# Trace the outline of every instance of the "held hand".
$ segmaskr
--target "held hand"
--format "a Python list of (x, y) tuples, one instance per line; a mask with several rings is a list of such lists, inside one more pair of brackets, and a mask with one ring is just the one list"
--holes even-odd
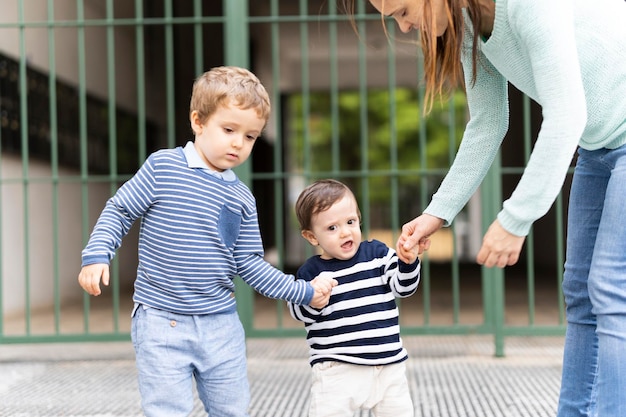
[(510, 233), (501, 226), (498, 220), (495, 220), (488, 229), (483, 239), (483, 243), (476, 259), (478, 263), (487, 267), (491, 267), (495, 266), (502, 268), (508, 265), (514, 265), (518, 260), (525, 238), (524, 236), (517, 236)]
[(324, 277), (318, 277), (310, 282), (315, 291), (315, 293), (310, 303), (311, 307), (319, 309), (324, 308), (328, 303), (332, 292), (332, 288), (336, 286), (338, 283), (335, 279)]
[[(418, 259), (418, 254), (423, 253), (424, 249), (421, 248), (419, 244), (407, 250), (403, 245), (398, 245), (397, 252), (399, 260), (400, 258), (404, 262), (408, 264), (412, 264)], [(430, 246), (430, 242), (431, 241), (427, 240), (428, 246)]]
[(406, 263), (412, 263), (409, 254), (417, 247), (417, 256), (428, 250), (430, 246), (430, 241), (429, 237), (443, 226), (443, 220), (437, 217), (427, 214), (423, 214), (402, 226), (402, 232), (398, 240), (396, 247), (399, 259)]
[(102, 277), (102, 285), (109, 286), (109, 266), (106, 264), (91, 264), (83, 267), (80, 272), (78, 278), (79, 283), (84, 290), (91, 295), (96, 296), (101, 295), (100, 284), (100, 280)]
[(335, 287), (338, 283), (336, 279), (331, 278), (322, 276), (318, 276), (310, 282), (313, 287), (316, 291), (319, 291), (322, 295), (326, 295), (331, 293), (333, 287)]

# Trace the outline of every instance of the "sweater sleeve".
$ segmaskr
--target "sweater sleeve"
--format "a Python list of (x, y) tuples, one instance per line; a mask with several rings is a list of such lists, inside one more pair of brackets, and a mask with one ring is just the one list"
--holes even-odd
[(420, 275), (421, 265), (418, 257), (413, 264), (407, 264), (399, 260), (395, 250), (388, 248), (383, 244), (387, 251), (386, 255), (383, 257), (385, 268), (384, 280), (390, 288), (394, 296), (400, 298), (405, 298), (414, 294), (417, 290), (420, 279)]
[(115, 195), (108, 200), (98, 219), (87, 244), (82, 253), (82, 266), (98, 263), (109, 263), (114, 256), (117, 249), (121, 246), (123, 237), (127, 234), (135, 220), (142, 216), (151, 206), (154, 196), (154, 172), (153, 157), (149, 157), (136, 174), (119, 188)]
[(510, 198), (503, 205), (503, 209), (497, 216), (505, 230), (520, 236), (528, 234), (531, 224), (548, 211), (560, 191), (587, 120), (586, 104), (575, 37), (573, 19), (570, 2), (563, 0), (545, 1), (541, 0), (527, 1), (510, 1), (508, 13), (512, 31), (518, 36), (528, 56), (536, 89), (536, 101), (541, 105), (543, 120), (534, 148), (520, 181)]
[[(463, 55), (463, 61), (468, 108), (470, 118), (467, 124), (457, 153), (454, 162), (428, 206), (424, 212), (443, 219), (445, 226), (449, 226), (455, 217), (464, 206), (481, 183), (495, 158), (508, 127), (508, 99), (507, 82), (489, 62), (480, 54), (475, 83), (472, 82), (472, 75), (471, 52), (468, 46)], [(470, 39), (472, 34), (466, 31), (465, 38)]]
[(293, 275), (286, 274), (269, 264), (263, 257), (262, 241), (259, 229), (256, 207), (243, 215), (240, 232), (234, 250), (234, 256), (238, 273), (244, 281), (262, 295), (275, 299), (280, 299), (298, 304), (310, 304), (314, 294), (314, 289), (309, 283), (303, 280), (296, 280)]
[[(296, 320), (305, 323), (315, 323), (321, 315), (323, 309), (317, 309), (307, 305), (299, 305), (288, 301), (287, 306), (291, 316)], [(301, 266), (297, 272), (297, 277), (302, 280), (309, 282), (316, 277), (311, 276), (308, 266), (308, 261), (302, 266)], [(332, 273), (328, 276), (332, 278)], [(322, 274), (326, 274), (324, 271)]]

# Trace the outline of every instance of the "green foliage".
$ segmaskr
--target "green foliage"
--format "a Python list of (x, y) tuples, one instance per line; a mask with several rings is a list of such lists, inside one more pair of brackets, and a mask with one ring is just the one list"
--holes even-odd
[[(436, 103), (428, 117), (423, 118), (418, 91), (404, 88), (394, 90), (380, 90), (370, 91), (364, 96), (354, 91), (344, 91), (335, 96), (325, 92), (290, 96), (287, 103), (290, 123), (289, 158), (292, 170), (314, 176), (326, 176), (347, 171), (365, 171), (379, 173), (369, 177), (370, 198), (372, 202), (383, 202), (390, 197), (390, 177), (396, 175), (403, 194), (414, 193), (421, 175), (437, 176), (434, 186), (438, 185), (442, 170), (446, 170), (452, 162), (466, 122), (465, 97), (462, 92), (456, 92), (447, 102)], [(342, 178), (354, 186), (353, 180)]]

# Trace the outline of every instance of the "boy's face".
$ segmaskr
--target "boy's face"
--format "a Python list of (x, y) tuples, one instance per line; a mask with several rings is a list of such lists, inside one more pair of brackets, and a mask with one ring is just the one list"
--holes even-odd
[(197, 111), (193, 111), (190, 116), (191, 125), (195, 135), (195, 147), (199, 155), (210, 168), (219, 172), (237, 167), (248, 159), (257, 138), (261, 133), (265, 124), (265, 120), (259, 117), (255, 109), (242, 109), (227, 103), (219, 108), (203, 125), (198, 117)]
[(312, 230), (306, 230), (302, 231), (302, 236), (315, 246), (319, 245), (322, 250), (322, 259), (333, 259), (347, 260), (352, 258), (356, 253), (359, 247), (361, 240), (361, 232), (359, 218), (357, 208), (357, 203), (352, 195), (347, 194), (336, 202), (328, 209), (313, 216), (312, 219)]

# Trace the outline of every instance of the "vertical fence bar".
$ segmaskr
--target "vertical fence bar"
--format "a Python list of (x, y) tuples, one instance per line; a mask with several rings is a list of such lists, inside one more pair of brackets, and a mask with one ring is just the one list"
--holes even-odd
[[(80, 169), (82, 206), (81, 204), (82, 218), (83, 244), (86, 244), (88, 240), (90, 227), (88, 194), (89, 184), (88, 161), (87, 126), (87, 110), (86, 87), (85, 38), (84, 11), (83, 0), (77, 0), (77, 48), (78, 70), (79, 130), (80, 154), (81, 154)], [(84, 334), (90, 333), (89, 319), (90, 299), (86, 291), (83, 295), (83, 308)]]
[(47, 17), (48, 23), (47, 27), (48, 43), (48, 64), (49, 68), (48, 79), (49, 105), (49, 120), (50, 130), (49, 134), (50, 140), (52, 187), (52, 233), (53, 269), (52, 273), (53, 277), (54, 317), (54, 328), (55, 334), (60, 334), (61, 307), (60, 288), (59, 255), (60, 257), (59, 248), (60, 243), (59, 236), (59, 166), (58, 143), (58, 134), (56, 82), (55, 38), (54, 23), (54, 0), (48, 0), (47, 5)]
[[(495, 356), (500, 357), (504, 356), (504, 271), (500, 268), (495, 267), (491, 268), (482, 267), (482, 281), (485, 319), (486, 323), (492, 331), (494, 336)], [(484, 234), (489, 226), (496, 217), (499, 210), (501, 200), (501, 163), (500, 154), (498, 154), (493, 163), (484, 180), (480, 190), (483, 210), (482, 215), (482, 233)]]
[[(3, 170), (3, 154), (1, 145), (3, 142), (2, 133), (1, 118), (0, 121), (0, 230), (3, 230), (3, 195), (4, 191)], [(4, 264), (3, 260), (4, 258), (2, 234), (0, 236), (0, 294), (4, 294), (4, 290), (3, 286), (4, 280)], [(0, 341), (4, 335), (4, 308), (3, 297), (0, 295)], [(0, 118), (3, 111), (1, 101), (0, 103)], [(0, 82), (0, 97), (3, 93)]]
[(175, 74), (174, 63), (175, 59), (174, 54), (173, 12), (173, 7), (172, 0), (165, 0), (164, 4), (165, 8), (164, 16), (165, 20), (165, 37), (166, 87), (166, 108), (167, 130), (167, 148), (173, 148), (176, 142), (175, 133), (175, 85), (174, 80)]
[[(422, 65), (418, 65), (417, 77), (418, 79), (418, 101), (419, 105), (417, 117), (419, 121), (418, 132), (420, 171), (420, 209), (424, 210), (429, 200), (428, 164), (427, 155), (427, 129), (424, 105), (425, 95), (425, 91), (423, 85), (419, 81), (424, 77)], [(426, 327), (430, 325), (431, 301), (431, 275), (430, 260), (428, 256), (423, 256), (421, 262), (421, 279), (420, 283), (423, 306), (423, 323)]]
[[(270, 28), (271, 46), (272, 78), (272, 89), (271, 93), (272, 109), (272, 115), (274, 122), (275, 130), (275, 134), (273, 150), (273, 166), (274, 214), (274, 218), (276, 242), (276, 247), (278, 254), (278, 265), (275, 265), (280, 269), (284, 269), (285, 243), (285, 233), (284, 222), (289, 216), (285, 214), (284, 187), (284, 183), (285, 179), (282, 175), (284, 169), (282, 156), (284, 150), (282, 126), (282, 105), (280, 89), (280, 26), (277, 20), (279, 13), (279, 4), (278, 0), (271, 0), (270, 5), (270, 14), (272, 21)], [(276, 305), (276, 310), (277, 324), (280, 329), (284, 328), (283, 318), (285, 307), (285, 303), (277, 300)]]
[(137, 67), (136, 78), (137, 87), (138, 137), (138, 163), (139, 167), (147, 157), (147, 147), (146, 143), (147, 139), (146, 128), (146, 106), (145, 71), (145, 62), (144, 31), (145, 33), (144, 23), (143, 0), (135, 0), (135, 16), (136, 58)]
[[(527, 273), (528, 305), (528, 324), (532, 326), (535, 324), (535, 276), (534, 239), (534, 234), (531, 227), (531, 230), (526, 239), (526, 251), (527, 255), (526, 264)], [(523, 99), (524, 153), (524, 158), (525, 164), (528, 162), (532, 148), (531, 139), (530, 98), (524, 94)]]
[[(232, 65), (249, 68), (249, 39), (248, 16), (248, 5), (247, 0), (223, 0), (223, 5), (225, 21), (224, 27), (225, 49), (225, 60), (227, 65)], [(237, 299), (237, 307), (243, 326), (247, 333), (253, 332), (254, 293), (249, 287), (243, 285), (242, 279), (235, 279)], [(240, 179), (251, 187), (251, 175), (250, 160), (235, 169)]]
[(225, 58), (227, 65), (234, 65), (247, 68), (249, 67), (249, 39), (248, 16), (248, 0), (223, 0), (223, 7), (226, 20), (224, 30), (224, 34), (226, 41), (226, 45)]
[(30, 216), (29, 179), (29, 143), (28, 120), (28, 89), (25, 31), (26, 26), (24, 12), (24, 4), (19, 1), (18, 8), (19, 30), (19, 50), (20, 60), (19, 64), (20, 106), (20, 128), (22, 160), (22, 185), (23, 199), (24, 221), (23, 225), (24, 239), (24, 268), (25, 300), (26, 334), (31, 335), (30, 271), (30, 233), (29, 220)]
[[(396, 89), (397, 88), (396, 71), (396, 53), (395, 44), (391, 43), (387, 49), (387, 61), (388, 83), (387, 88), (389, 96), (389, 135), (390, 139), (389, 146), (390, 150), (389, 155), (389, 163), (391, 175), (390, 182), (390, 201), (397, 202), (399, 197), (398, 170), (398, 141)], [(387, 29), (388, 33), (390, 39), (395, 39), (396, 25), (389, 25)], [(397, 212), (397, 205), (393, 211)]]
[(311, 157), (311, 140), (309, 120), (311, 106), (310, 101), (310, 81), (309, 66), (308, 25), (306, 19), (308, 13), (307, 8), (308, 1), (304, 0), (299, 0), (299, 11), (301, 20), (299, 24), (300, 34), (301, 66), (301, 83), (302, 105), (303, 131), (303, 140), (304, 144), (303, 149), (303, 171), (307, 180), (311, 179), (311, 170), (312, 166)]
[[(370, 186), (369, 177), (367, 173), (369, 169), (369, 142), (368, 109), (369, 104), (368, 99), (367, 76), (367, 59), (366, 46), (367, 38), (366, 21), (360, 18), (357, 23), (357, 27), (359, 40), (358, 45), (358, 60), (359, 110), (360, 130), (359, 145), (361, 157), (360, 160), (360, 173), (361, 179), (360, 192), (361, 202), (370, 202)], [(371, 224), (370, 211), (362, 212), (362, 223), (369, 228)], [(365, 14), (365, 6), (364, 2), (357, 2), (357, 14), (360, 16)], [(396, 216), (395, 220), (392, 217), (392, 231), (397, 227), (393, 227), (397, 222), (396, 210), (391, 209), (392, 213)], [(391, 199), (390, 205), (398, 204), (395, 200)]]
[[(118, 169), (117, 162), (117, 124), (116, 109), (117, 105), (115, 67), (115, 22), (114, 15), (113, 0), (107, 0), (106, 7), (106, 19), (107, 25), (106, 29), (107, 59), (107, 78), (108, 110), (109, 166), (109, 187), (111, 195), (115, 193), (117, 186)], [(110, 285), (111, 287), (113, 307), (113, 329), (116, 334), (119, 330), (120, 289), (119, 276), (119, 263), (116, 256), (112, 261), (111, 281)]]
[[(456, 221), (451, 226), (453, 236), (452, 243), (453, 247), (452, 250), (451, 269), (452, 275), (451, 277), (452, 283), (451, 287), (452, 291), (452, 315), (453, 325), (459, 324), (460, 320), (460, 287), (459, 266), (457, 241), (456, 237), (457, 233)], [(448, 101), (448, 121), (449, 125), (448, 132), (448, 157), (451, 164), (454, 159), (454, 156), (456, 152), (456, 115), (455, 98), (453, 94)]]
[[(339, 101), (337, 67), (337, 21), (333, 19), (328, 22), (329, 40), (329, 64), (330, 82), (329, 91), (330, 95), (331, 141), (331, 170), (334, 176), (340, 173), (340, 152), (339, 129), (339, 113), (338, 115)], [(336, 18), (336, 0), (328, 0), (328, 10), (329, 18)]]
[(204, 69), (204, 51), (203, 36), (202, 23), (199, 21), (202, 17), (202, 0), (194, 0), (193, 8), (194, 18), (196, 21), (193, 26), (194, 30), (194, 51), (195, 75), (198, 76), (203, 73)]

